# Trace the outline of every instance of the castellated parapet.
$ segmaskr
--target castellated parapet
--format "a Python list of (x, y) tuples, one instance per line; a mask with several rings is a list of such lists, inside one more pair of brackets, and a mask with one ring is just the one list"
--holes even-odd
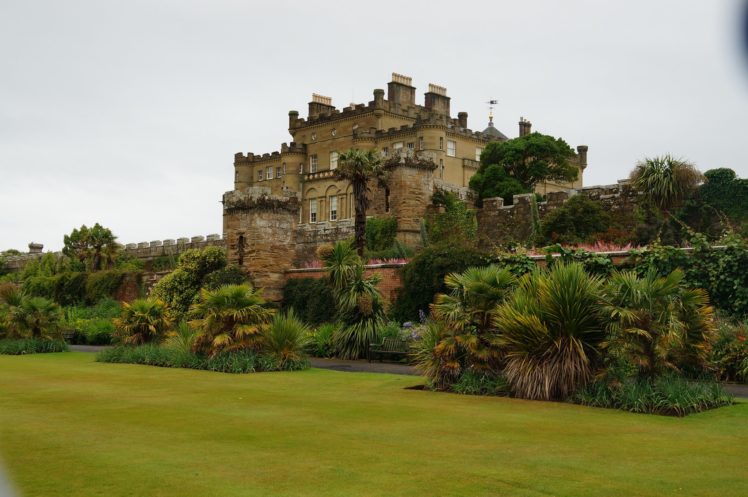
[[(531, 238), (534, 223), (533, 204), (534, 194), (513, 195), (513, 205), (505, 206), (503, 198), (491, 198), (483, 200), (483, 207), (477, 210), (478, 232), (479, 246), (486, 249), (509, 243), (525, 242)], [(536, 203), (538, 220), (542, 220), (548, 213), (559, 207), (574, 195), (583, 195), (602, 204), (603, 208), (613, 216), (619, 219), (634, 219), (631, 216), (641, 195), (628, 180), (620, 180), (617, 184), (587, 187), (567, 192), (552, 192), (547, 195), (546, 201)]]

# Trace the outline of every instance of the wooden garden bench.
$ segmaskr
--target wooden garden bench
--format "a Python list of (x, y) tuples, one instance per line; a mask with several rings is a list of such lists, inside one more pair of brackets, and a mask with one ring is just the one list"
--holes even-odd
[(382, 343), (369, 345), (367, 356), (368, 361), (371, 362), (374, 357), (377, 356), (381, 362), (383, 356), (387, 355), (398, 356), (406, 356), (408, 353), (408, 344), (405, 340), (393, 338), (384, 338)]

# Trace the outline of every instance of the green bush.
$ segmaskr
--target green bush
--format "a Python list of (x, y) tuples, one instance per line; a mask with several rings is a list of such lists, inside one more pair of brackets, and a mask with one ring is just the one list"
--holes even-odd
[(120, 346), (101, 351), (96, 357), (97, 362), (138, 364), (165, 367), (196, 369), (228, 373), (247, 373), (263, 371), (292, 370), (309, 368), (308, 361), (288, 361), (282, 364), (275, 359), (262, 355), (250, 350), (239, 350), (228, 352), (222, 352), (210, 358), (176, 348), (151, 344), (147, 344), (134, 347)]
[(395, 240), (397, 229), (397, 219), (393, 217), (373, 217), (366, 220), (366, 249), (370, 251), (381, 251), (391, 248)]
[(748, 326), (744, 324), (734, 324), (723, 320), (719, 324), (714, 342), (711, 347), (709, 363), (717, 378), (722, 381), (737, 381), (744, 382), (748, 380)]
[(166, 254), (164, 255), (158, 256), (150, 261), (150, 270), (156, 272), (171, 270), (175, 269), (177, 266), (178, 259), (176, 255), (172, 254)]
[(580, 243), (597, 241), (599, 234), (608, 230), (611, 225), (611, 215), (604, 210), (600, 202), (591, 199), (583, 195), (576, 195), (559, 207), (548, 213), (543, 219), (541, 225), (541, 233), (544, 243)]
[(164, 301), (175, 319), (180, 319), (186, 314), (190, 306), (197, 301), (198, 293), (203, 286), (205, 280), (211, 273), (224, 269), (227, 263), (225, 251), (218, 247), (208, 247), (202, 250), (192, 249), (183, 252), (180, 256), (176, 269), (157, 282), (150, 295)]
[(317, 278), (288, 279), (283, 291), (283, 298), (281, 308), (283, 312), (293, 309), (298, 317), (303, 321), (311, 325), (318, 325), (325, 322), (332, 322), (335, 318), (336, 306), (332, 291), (326, 279)]
[(510, 386), (505, 376), (501, 375), (492, 375), (467, 369), (452, 386), (453, 391), (460, 394), (475, 395), (507, 396), (510, 392)]
[(471, 247), (475, 245), (477, 238), (477, 223), (474, 210), (468, 208), (466, 204), (458, 198), (456, 194), (439, 190), (433, 195), (432, 200), (433, 205), (443, 208), (443, 212), (432, 212), (427, 215), (423, 224), (422, 235), (424, 245), (453, 245)]
[(321, 325), (315, 330), (310, 333), (309, 340), (306, 349), (308, 354), (314, 357), (328, 358), (335, 356), (335, 346), (333, 340), (336, 331), (340, 324), (326, 323)]
[(640, 379), (630, 378), (620, 382), (598, 381), (590, 384), (575, 395), (573, 401), (580, 404), (596, 407), (615, 408), (637, 413), (644, 413), (677, 416), (682, 416), (732, 404), (733, 400), (724, 390), (720, 384), (712, 381), (691, 381), (672, 374), (650, 379)]
[(86, 301), (92, 304), (104, 298), (109, 298), (115, 296), (117, 292), (125, 280), (127, 273), (116, 270), (108, 270), (106, 271), (100, 271), (88, 274), (86, 284)]
[(6, 339), (0, 340), (0, 354), (7, 355), (17, 355), (39, 353), (63, 352), (69, 350), (67, 344), (61, 340), (51, 340), (35, 338), (28, 338), (26, 339)]
[(607, 255), (588, 251), (581, 249), (568, 249), (557, 244), (545, 248), (546, 256), (546, 260), (548, 267), (552, 267), (557, 263), (568, 264), (573, 262), (581, 264), (588, 273), (594, 275), (609, 276), (613, 272), (615, 267), (611, 258)]
[(216, 270), (206, 275), (203, 281), (203, 288), (210, 290), (216, 290), (222, 286), (231, 285), (241, 285), (247, 282), (248, 279), (246, 274), (237, 265), (230, 265), (224, 268)]
[(711, 303), (717, 308), (737, 317), (748, 316), (748, 244), (743, 238), (733, 235), (729, 236), (714, 246), (703, 235), (691, 233), (690, 240), (693, 249), (690, 253), (678, 248), (656, 244), (643, 251), (632, 251), (630, 263), (641, 276), (651, 269), (664, 276), (677, 268), (682, 268), (685, 274), (685, 280), (688, 285), (706, 290), (710, 297)]
[(402, 322), (415, 320), (419, 318), (419, 312), (428, 313), (430, 304), (437, 293), (445, 293), (447, 289), (444, 283), (444, 277), (448, 274), (454, 272), (461, 272), (471, 266), (487, 265), (488, 261), (484, 254), (473, 248), (444, 245), (427, 246), (401, 270), (403, 285), (392, 308), (391, 313), (394, 319)]

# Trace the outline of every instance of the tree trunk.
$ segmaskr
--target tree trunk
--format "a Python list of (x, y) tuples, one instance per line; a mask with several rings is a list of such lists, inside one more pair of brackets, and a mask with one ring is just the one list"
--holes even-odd
[(363, 259), (366, 243), (366, 236), (365, 232), (366, 226), (366, 210), (367, 206), (366, 187), (366, 183), (357, 181), (353, 185), (355, 204), (355, 222), (354, 226), (355, 230), (355, 243), (358, 255)]

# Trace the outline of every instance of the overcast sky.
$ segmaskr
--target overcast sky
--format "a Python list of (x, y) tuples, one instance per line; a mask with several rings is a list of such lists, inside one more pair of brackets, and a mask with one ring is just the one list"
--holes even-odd
[(337, 107), (371, 101), (373, 88), (385, 88), (393, 71), (412, 76), (420, 104), (429, 82), (446, 86), (454, 115), (465, 109), (471, 129), (483, 129), (487, 123), (486, 100), (499, 99), (494, 122), (507, 136), (515, 137), (520, 115), (533, 121), (533, 129), (590, 147), (585, 185), (608, 184), (626, 176), (638, 159), (668, 152), (693, 161), (701, 170), (727, 166), (748, 178), (748, 71), (739, 50), (739, 0), (571, 0), (462, 2), (448, 1), (307, 2), (201, 1), (176, 0), (78, 1), (1, 0), (0, 5), (0, 249), (26, 249), (31, 240), (45, 244), (45, 249), (57, 250), (73, 227), (98, 222), (112, 229), (123, 244), (222, 232), (220, 195), (233, 187), (233, 153), (238, 152), (270, 153), (289, 140), (287, 111), (297, 109), (304, 117), (312, 91), (330, 96)]

